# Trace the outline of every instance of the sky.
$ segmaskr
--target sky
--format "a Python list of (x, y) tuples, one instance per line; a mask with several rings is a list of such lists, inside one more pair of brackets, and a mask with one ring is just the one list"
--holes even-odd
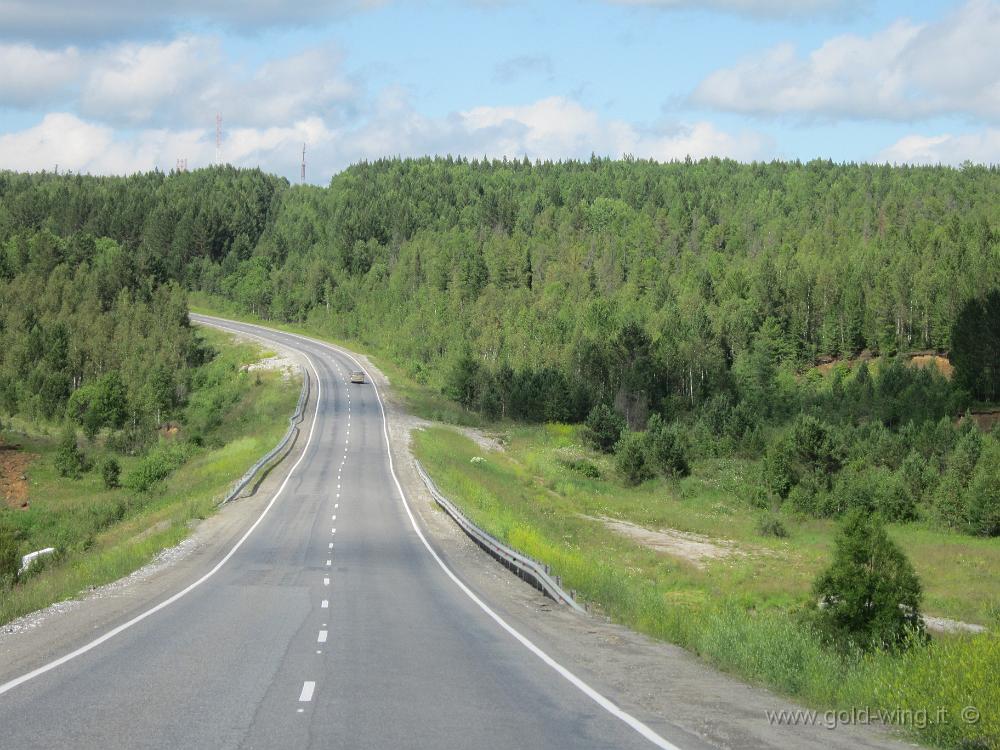
[[(154, 5), (132, 0), (0, 0), (0, 169), (115, 174), (174, 169), (182, 158), (190, 169), (221, 162), (262, 168), (297, 182), (305, 143), (308, 183), (324, 184), (351, 163), (383, 157), (435, 155), (553, 159), (630, 156), (664, 161), (719, 156), (745, 161), (783, 159), (926, 164), (1000, 163), (1000, 0), (796, 0), (270, 0), (160, 0)], [(216, 115), (222, 118), (221, 147), (216, 147)]]

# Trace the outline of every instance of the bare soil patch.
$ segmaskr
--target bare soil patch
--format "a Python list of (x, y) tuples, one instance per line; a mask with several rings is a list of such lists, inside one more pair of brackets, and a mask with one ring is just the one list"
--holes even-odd
[[(945, 377), (951, 379), (954, 369), (948, 357), (934, 352), (920, 351), (904, 354), (910, 366), (915, 368), (932, 367)], [(855, 366), (862, 362), (871, 362), (877, 358), (870, 350), (864, 350), (853, 358), (839, 358), (821, 357), (815, 369), (827, 376), (837, 365), (844, 364), (852, 371)]]
[[(979, 429), (984, 432), (989, 432), (995, 425), (1000, 424), (1000, 409), (993, 409), (976, 412), (972, 412), (969, 416)], [(964, 415), (960, 421), (965, 419)]]
[(953, 376), (954, 368), (947, 357), (935, 354), (918, 354), (911, 357), (910, 362), (911, 366), (918, 367), (934, 367), (940, 374), (949, 379)]
[(29, 505), (29, 485), (26, 473), (30, 464), (40, 457), (36, 454), (21, 451), (19, 446), (0, 443), (0, 494), (9, 508), (16, 509), (27, 509)]
[(735, 543), (728, 540), (712, 539), (703, 535), (671, 529), (652, 530), (629, 522), (604, 516), (595, 517), (583, 516), (589, 520), (600, 522), (608, 529), (653, 550), (683, 559), (699, 568), (705, 568), (708, 561), (722, 559), (733, 556), (741, 556), (747, 554), (736, 547)]

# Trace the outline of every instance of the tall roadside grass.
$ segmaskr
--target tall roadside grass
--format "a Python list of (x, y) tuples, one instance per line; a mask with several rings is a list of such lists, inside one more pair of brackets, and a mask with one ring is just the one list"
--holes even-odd
[[(613, 513), (629, 506), (630, 499), (619, 497), (605, 484), (586, 479), (554, 480), (547, 476), (540, 448), (534, 443), (513, 455), (489, 454), (486, 461), (470, 461), (481, 452), (475, 443), (451, 430), (436, 427), (415, 434), (415, 453), (443, 491), (478, 524), (512, 546), (549, 565), (577, 595), (618, 622), (649, 635), (681, 645), (722, 670), (788, 695), (816, 710), (880, 712), (885, 719), (925, 744), (950, 748), (1000, 748), (1000, 639), (995, 633), (979, 636), (944, 636), (903, 653), (849, 654), (827, 646), (797, 613), (806, 595), (790, 596), (764, 587), (759, 595), (749, 583), (754, 574), (754, 561), (721, 562), (704, 570), (692, 568), (627, 540), (585, 517), (585, 513)], [(684, 499), (693, 515), (711, 515), (720, 504), (715, 499), (706, 507)], [(771, 565), (788, 565), (787, 559), (767, 562)], [(587, 491), (574, 494), (582, 482)], [(640, 517), (649, 510), (634, 508)]]

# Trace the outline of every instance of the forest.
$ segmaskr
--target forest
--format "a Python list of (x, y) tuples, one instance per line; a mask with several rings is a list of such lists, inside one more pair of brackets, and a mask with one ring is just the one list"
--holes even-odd
[[(747, 502), (830, 517), (859, 506), (901, 520), (926, 517), (975, 534), (1000, 534), (997, 439), (956, 421), (967, 408), (1000, 400), (1000, 169), (969, 165), (959, 168), (783, 162), (745, 164), (717, 159), (662, 164), (632, 159), (550, 163), (428, 158), (356, 164), (321, 189), (234, 167), (117, 178), (0, 173), (0, 266), (3, 351), (0, 390), (4, 409), (51, 415), (64, 411), (85, 426), (153, 423), (183, 395), (183, 367), (196, 356), (185, 333), (183, 288), (208, 293), (263, 319), (302, 323), (382, 352), (410, 375), (491, 420), (587, 422), (595, 446), (615, 453), (625, 481), (638, 482), (656, 472), (682, 472), (689, 456), (739, 453), (762, 460)], [(954, 378), (907, 365), (912, 353), (947, 353), (955, 367)]]

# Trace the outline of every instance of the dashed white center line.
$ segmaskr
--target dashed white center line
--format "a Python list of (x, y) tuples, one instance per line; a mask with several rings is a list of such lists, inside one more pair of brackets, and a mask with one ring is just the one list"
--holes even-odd
[(335, 521), (336, 519), (336, 515), (334, 515), (336, 514), (332, 515), (332, 520)]
[(326, 566), (331, 566), (333, 561), (328, 559), (326, 562)]
[(330, 542), (328, 546), (329, 549), (333, 549), (333, 542)]
[(328, 577), (326, 577), (322, 580), (324, 581), (324, 586), (329, 586), (330, 580)]
[(325, 643), (327, 640), (328, 630), (320, 630), (318, 636), (317, 642), (321, 643)]
[(339, 508), (339, 504), (337, 503), (335, 503), (334, 508)]
[(329, 601), (325, 599), (321, 601), (321, 608), (329, 608)]
[(315, 688), (315, 681), (304, 681), (302, 689), (299, 698), (299, 702), (308, 702), (312, 700)]

